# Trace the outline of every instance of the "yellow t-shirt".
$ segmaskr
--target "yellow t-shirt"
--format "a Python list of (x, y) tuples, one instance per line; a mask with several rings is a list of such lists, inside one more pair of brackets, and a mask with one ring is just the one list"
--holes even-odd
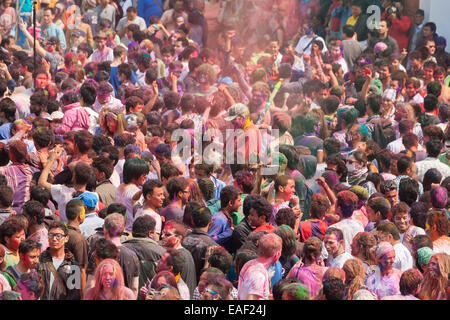
[(346, 23), (347, 24), (352, 25), (350, 26), (354, 26), (358, 20), (359, 17), (354, 17), (353, 15), (349, 17)]

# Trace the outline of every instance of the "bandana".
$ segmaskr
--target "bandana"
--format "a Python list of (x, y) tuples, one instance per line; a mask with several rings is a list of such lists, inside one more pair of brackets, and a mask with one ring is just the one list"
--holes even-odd
[(394, 251), (394, 249), (392, 245), (390, 243), (386, 242), (382, 242), (380, 243), (379, 243), (376, 249), (375, 254), (377, 260), (381, 259), (383, 256), (392, 251)]
[(417, 250), (417, 263), (422, 266), (427, 265), (434, 253), (432, 249), (428, 247), (423, 247)]

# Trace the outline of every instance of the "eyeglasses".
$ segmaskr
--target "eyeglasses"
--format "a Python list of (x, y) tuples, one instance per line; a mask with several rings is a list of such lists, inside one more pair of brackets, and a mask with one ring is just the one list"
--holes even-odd
[(218, 295), (218, 293), (214, 291), (207, 288), (206, 287), (205, 292), (208, 292), (214, 295)]
[(58, 241), (65, 237), (65, 235), (64, 234), (56, 233), (49, 233), (48, 236), (48, 238), (56, 238)]
[(184, 190), (181, 192), (186, 193), (190, 193), (192, 191), (188, 190)]

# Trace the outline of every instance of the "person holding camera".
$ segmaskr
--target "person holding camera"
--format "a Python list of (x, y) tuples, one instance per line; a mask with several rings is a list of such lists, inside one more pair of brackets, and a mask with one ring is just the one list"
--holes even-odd
[(412, 24), (411, 20), (408, 16), (403, 14), (404, 6), (402, 1), (394, 1), (393, 6), (389, 7), (386, 11), (386, 19), (391, 23), (391, 27), (389, 29), (389, 35), (397, 41), (398, 47), (400, 52), (407, 50), (410, 38), (409, 30), (410, 30)]

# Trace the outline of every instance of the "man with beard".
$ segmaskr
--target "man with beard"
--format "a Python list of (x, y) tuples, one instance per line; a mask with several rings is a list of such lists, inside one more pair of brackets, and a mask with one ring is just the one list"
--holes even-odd
[(395, 53), (399, 53), (399, 47), (397, 42), (395, 39), (388, 35), (389, 29), (391, 25), (391, 22), (385, 19), (382, 19), (379, 24), (378, 31), (378, 37), (374, 38), (371, 38), (368, 43), (369, 48), (374, 48), (375, 45), (380, 42), (384, 42), (387, 46), (388, 47), (384, 53), (388, 54)]

